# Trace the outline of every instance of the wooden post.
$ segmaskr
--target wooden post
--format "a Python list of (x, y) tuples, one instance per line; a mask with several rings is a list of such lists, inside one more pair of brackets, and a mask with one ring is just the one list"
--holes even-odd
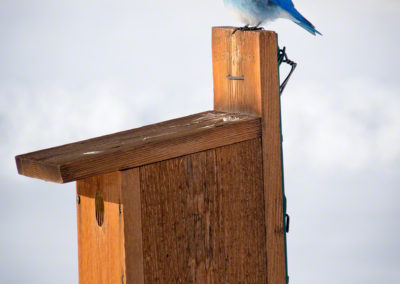
[(212, 31), (212, 46), (214, 93), (214, 109), (220, 111), (244, 113), (261, 117), (262, 137), (263, 178), (264, 186), (266, 238), (268, 283), (272, 284), (279, 283), (286, 283), (285, 244), (283, 213), (283, 196), (281, 148), (281, 135), (279, 85), (279, 79), (277, 57), (278, 46), (276, 33), (269, 31), (238, 31), (232, 35), (234, 28), (223, 28), (215, 27)]
[[(80, 283), (285, 283), (285, 255), (283, 227), (278, 82), (275, 34), (270, 32), (237, 32), (233, 37), (231, 28), (213, 28), (213, 55), (215, 94), (215, 110), (101, 137), (17, 156), (16, 161), (19, 173), (27, 176), (60, 183), (77, 181), (77, 199), (79, 274)], [(227, 75), (245, 77), (239, 81), (227, 79)]]

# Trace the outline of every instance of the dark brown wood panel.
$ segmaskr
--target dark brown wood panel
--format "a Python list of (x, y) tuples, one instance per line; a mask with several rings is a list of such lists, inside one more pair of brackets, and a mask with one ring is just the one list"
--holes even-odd
[(19, 173), (27, 176), (60, 183), (67, 182), (114, 171), (127, 169), (180, 156), (210, 149), (255, 138), (261, 135), (260, 119), (248, 115), (210, 111), (140, 128), (88, 140), (17, 156), (16, 161)]
[[(78, 243), (79, 267), (79, 283), (120, 283), (125, 276), (124, 255), (124, 241), (123, 220), (119, 210), (121, 178), (119, 172), (112, 173), (77, 181), (77, 196), (79, 200), (77, 207)], [(96, 194), (102, 196), (104, 203), (104, 213), (103, 224), (99, 227), (96, 217)]]
[(137, 284), (144, 284), (143, 259), (142, 236), (141, 207), (141, 200), (140, 183), (139, 168), (135, 168), (121, 172), (122, 182), (122, 211), (124, 222), (124, 233), (126, 276), (126, 283)]
[(206, 283), (206, 251), (205, 246), (206, 222), (205, 213), (206, 193), (215, 189), (215, 164), (214, 151), (212, 150), (144, 166), (140, 168), (142, 205), (143, 247), (145, 264), (144, 269), (146, 283)]
[(217, 183), (217, 189), (215, 196), (211, 197), (213, 207), (210, 211), (210, 223), (213, 224), (212, 229), (214, 238), (212, 247), (216, 249), (215, 271), (225, 271), (220, 273), (213, 283), (266, 283), (267, 279), (266, 267), (264, 197), (263, 185), (261, 139), (252, 140), (216, 149)]
[(169, 160), (140, 167), (140, 174), (142, 213), (144, 267), (145, 283), (265, 283), (266, 277), (264, 206), (262, 176), (261, 145), (259, 138), (252, 140)]

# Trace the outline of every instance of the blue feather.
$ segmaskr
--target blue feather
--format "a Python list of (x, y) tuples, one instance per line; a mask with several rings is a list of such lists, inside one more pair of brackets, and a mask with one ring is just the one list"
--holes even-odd
[(290, 0), (268, 0), (272, 3), (278, 6), (290, 14), (293, 18), (292, 20), (297, 24), (305, 29), (309, 32), (314, 35), (317, 34), (322, 35), (319, 31), (315, 29), (314, 25), (303, 16), (296, 10), (292, 1)]
[(316, 30), (314, 26), (296, 10), (292, 1), (290, 0), (224, 0), (225, 4), (237, 15), (242, 22), (249, 26), (258, 26), (263, 23), (272, 21), (278, 18), (288, 18), (309, 32), (314, 35), (322, 33)]

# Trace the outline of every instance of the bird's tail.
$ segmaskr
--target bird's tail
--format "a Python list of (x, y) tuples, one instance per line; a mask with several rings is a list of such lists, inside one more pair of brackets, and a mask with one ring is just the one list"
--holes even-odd
[(314, 25), (310, 22), (304, 17), (293, 7), (293, 10), (289, 12), (293, 18), (292, 19), (294, 22), (312, 34), (315, 35), (317, 34), (322, 35), (319, 31), (315, 29)]

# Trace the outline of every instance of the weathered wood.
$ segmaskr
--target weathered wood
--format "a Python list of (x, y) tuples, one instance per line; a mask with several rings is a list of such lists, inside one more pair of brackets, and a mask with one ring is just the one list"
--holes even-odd
[(232, 36), (233, 28), (213, 28), (214, 111), (207, 112), (62, 146), (17, 156), (16, 161), (19, 173), (28, 176), (61, 183), (77, 180), (77, 201), (79, 272), (80, 283), (253, 283), (284, 284), (286, 280), (283, 208), (279, 86), (276, 33), (265, 31), (237, 32)]
[(140, 167), (140, 181), (141, 189), (144, 265), (145, 283), (265, 283), (266, 276), (264, 210), (262, 175), (262, 156), (260, 138), (243, 142)]
[(124, 222), (125, 263), (126, 269), (126, 283), (143, 284), (144, 282), (143, 259), (142, 234), (142, 223), (141, 194), (139, 168), (135, 168), (121, 172), (122, 184), (122, 211)]
[[(261, 139), (257, 138), (251, 140), (151, 164), (128, 170), (115, 172), (77, 181), (78, 206), (78, 236), (80, 283), (120, 283), (124, 278), (124, 283), (265, 283), (266, 271), (264, 212)], [(104, 200), (104, 222), (100, 227), (97, 222), (95, 204), (99, 191)]]
[(259, 137), (261, 133), (260, 120), (252, 116), (210, 111), (139, 128), (57, 147), (17, 156), (16, 161), (19, 173), (27, 176), (60, 183), (68, 182), (105, 173), (131, 168), (180, 156), (210, 149)]
[(217, 182), (218, 188), (214, 196), (209, 197), (211, 201), (210, 212), (211, 234), (213, 243), (212, 247), (215, 252), (215, 271), (218, 271), (218, 275), (212, 283), (266, 283), (267, 274), (266, 267), (265, 242), (265, 218), (263, 192), (262, 162), (261, 139), (252, 140), (215, 149), (216, 154)]
[[(234, 28), (224, 28), (214, 27), (212, 31), (212, 47), (213, 69), (214, 93), (214, 109), (219, 111), (236, 112), (261, 116), (262, 112), (261, 86), (260, 49), (260, 38), (261, 34), (265, 34), (269, 36), (275, 36), (275, 33), (266, 31), (260, 32), (245, 32), (239, 31), (232, 35)], [(242, 77), (242, 80), (226, 78), (229, 76), (238, 77)]]
[(286, 283), (286, 262), (283, 202), (283, 177), (282, 156), (280, 108), (279, 79), (277, 61), (277, 39), (276, 35), (262, 33), (260, 36), (260, 52), (261, 72), (262, 108), (262, 139), (265, 195), (267, 251), (268, 275), (271, 275), (267, 283)]
[[(232, 35), (233, 28), (227, 27), (223, 28), (213, 28), (212, 42), (214, 90), (214, 109), (218, 111), (237, 112), (261, 116), (263, 161), (266, 234), (268, 280), (269, 284), (286, 283), (285, 249), (283, 214), (281, 140), (280, 118), (279, 107), (280, 102), (279, 95), (279, 81), (277, 59), (277, 38), (275, 33), (270, 31), (239, 31)], [(243, 80), (229, 80), (227, 76), (243, 77)]]
[[(78, 181), (77, 184), (77, 214), (78, 236), (79, 276), (79, 283), (121, 283), (121, 279), (125, 278), (124, 241), (124, 229), (122, 215), (120, 214), (121, 186), (121, 177), (119, 172), (107, 174)], [(102, 196), (104, 203), (104, 216), (103, 223), (100, 227), (97, 222), (95, 205), (96, 201), (96, 196)]]

